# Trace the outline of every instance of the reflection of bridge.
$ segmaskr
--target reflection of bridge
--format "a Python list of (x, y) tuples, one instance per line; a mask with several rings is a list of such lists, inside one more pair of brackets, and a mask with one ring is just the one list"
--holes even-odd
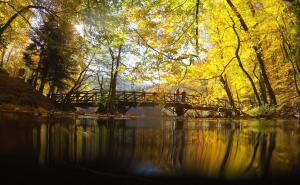
[[(117, 91), (116, 95), (114, 99), (115, 103), (119, 110), (127, 110), (131, 107), (142, 106), (154, 106), (159, 105), (170, 110), (178, 115), (183, 115), (188, 110), (196, 110), (207, 111), (222, 112), (226, 114), (231, 114), (232, 110), (227, 100), (224, 99), (206, 100), (200, 95), (188, 95), (185, 93), (179, 94), (163, 93), (147, 92), (125, 91)], [(61, 105), (77, 107), (98, 106), (99, 101), (104, 95), (98, 92), (78, 92), (73, 94), (56, 94), (52, 95), (52, 99), (56, 105)]]

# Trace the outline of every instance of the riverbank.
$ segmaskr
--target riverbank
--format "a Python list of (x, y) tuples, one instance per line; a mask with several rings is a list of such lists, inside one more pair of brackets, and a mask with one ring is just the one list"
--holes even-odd
[(265, 118), (269, 119), (274, 118), (300, 118), (300, 100), (298, 97), (297, 99), (275, 106), (267, 106), (269, 105), (257, 107), (247, 112), (251, 117), (256, 118)]
[(258, 117), (260, 116), (254, 117), (204, 117), (194, 118), (186, 116), (185, 117), (169, 116), (154, 116), (156, 117), (146, 115), (126, 114), (116, 114), (112, 115), (112, 114), (89, 113), (76, 112), (52, 111), (43, 110), (39, 109), (39, 111), (34, 110), (28, 111), (30, 110), (20, 110), (16, 111), (6, 110), (0, 110), (0, 115), (9, 115), (13, 117), (17, 117), (22, 116), (28, 117), (29, 116), (42, 118), (44, 120), (48, 120), (65, 118), (74, 119), (83, 119), (116, 120), (153, 120), (168, 119), (172, 119), (180, 121), (197, 120), (216, 120), (214, 121), (223, 120), (242, 120), (246, 121), (255, 120), (279, 120), (284, 119), (295, 120), (299, 120), (299, 118), (292, 116), (264, 116)]
[(2, 69), (0, 71), (0, 110), (7, 111), (28, 111), (41, 112), (50, 111), (55, 109), (55, 107), (48, 98), (44, 96), (38, 92), (32, 87), (25, 83), (23, 79), (14, 78), (9, 76), (7, 72)]

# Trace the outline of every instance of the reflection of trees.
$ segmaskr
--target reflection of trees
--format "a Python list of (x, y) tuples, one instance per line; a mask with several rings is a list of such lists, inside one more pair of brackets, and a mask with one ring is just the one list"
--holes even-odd
[(267, 134), (265, 133), (260, 133), (260, 132), (256, 134), (255, 144), (253, 147), (253, 152), (251, 156), (250, 163), (248, 164), (243, 172), (244, 173), (245, 173), (249, 172), (252, 167), (253, 169), (253, 165), (256, 158), (258, 149), (259, 149), (260, 153), (259, 159), (261, 174), (259, 174), (263, 177), (265, 177), (268, 175), (272, 154), (275, 148), (275, 144), (276, 133), (272, 132)]
[(257, 149), (258, 151), (259, 142), (261, 135), (262, 134), (258, 133), (255, 140), (255, 143), (252, 155), (251, 154), (251, 159), (249, 164), (245, 169), (243, 173), (247, 173), (251, 168), (252, 167), (256, 157)]
[(300, 130), (296, 122), (280, 122), (279, 127), (265, 123), (258, 125), (256, 121), (252, 125), (234, 129), (222, 121), (220, 125), (216, 125), (216, 121), (200, 121), (194, 124), (188, 121), (174, 123), (174, 120), (165, 120), (156, 127), (149, 126), (137, 120), (133, 125), (125, 121), (115, 120), (86, 120), (80, 119), (76, 120), (71, 119), (57, 119), (47, 122), (45, 120), (30, 124), (22, 119), (18, 121), (4, 121), (10, 124), (0, 124), (0, 148), (2, 153), (9, 151), (18, 161), (18, 156), (31, 160), (34, 158), (35, 162), (42, 165), (73, 164), (104, 171), (128, 170), (140, 165), (151, 165), (167, 173), (186, 174), (194, 174), (212, 177), (220, 175), (224, 177), (253, 176), (267, 177), (271, 175), (299, 170), (300, 160)]
[(175, 123), (175, 127), (173, 131), (173, 135), (172, 150), (172, 164), (175, 169), (180, 169), (182, 165), (183, 159), (184, 144), (184, 139), (185, 135), (184, 134), (183, 127), (184, 121), (180, 120), (176, 120)]
[[(276, 133), (270, 133), (269, 135), (265, 134), (263, 134), (261, 146), (260, 160), (261, 164), (262, 172), (262, 177), (266, 177), (268, 174), (269, 169), (270, 165), (270, 163), (273, 151), (275, 147), (275, 141)], [(267, 145), (267, 138), (269, 138), (269, 145)]]
[(100, 127), (107, 133), (104, 138), (99, 135), (97, 138), (106, 139), (104, 143), (102, 143), (103, 147), (101, 147), (102, 153), (103, 158), (97, 161), (105, 167), (109, 169), (114, 166), (118, 166), (119, 171), (125, 170), (129, 168), (134, 159), (135, 147), (135, 136), (136, 128), (132, 127), (133, 128), (127, 128), (123, 119), (118, 121), (114, 120), (108, 120), (104, 127)]
[[(161, 123), (164, 125), (158, 128), (146, 127), (138, 127), (137, 125), (127, 126), (125, 121), (113, 120), (109, 120), (87, 121), (83, 122), (70, 120), (63, 123), (56, 123), (46, 124), (37, 129), (39, 141), (39, 146), (41, 160), (58, 163), (64, 161), (91, 166), (98, 169), (126, 171), (138, 164), (147, 165), (152, 165), (164, 171), (172, 173), (187, 173), (198, 174), (210, 176), (224, 176), (236, 175), (250, 176), (258, 174), (259, 176), (266, 177), (269, 172), (274, 160), (278, 160), (272, 155), (276, 149), (277, 145), (275, 140), (278, 135), (276, 130), (265, 129), (259, 130), (251, 128), (240, 128), (236, 129), (228, 126), (225, 124), (217, 126), (215, 122), (209, 122), (208, 126), (201, 122), (198, 126), (186, 126), (187, 122), (181, 122)], [(286, 134), (280, 137), (290, 138), (292, 140), (291, 136)], [(294, 156), (297, 160), (298, 149)], [(286, 153), (285, 157), (289, 157)]]
[(220, 176), (223, 176), (224, 174), (224, 172), (225, 166), (229, 158), (230, 153), (232, 149), (233, 140), (234, 130), (230, 129), (227, 141), (226, 149), (225, 154), (220, 167)]

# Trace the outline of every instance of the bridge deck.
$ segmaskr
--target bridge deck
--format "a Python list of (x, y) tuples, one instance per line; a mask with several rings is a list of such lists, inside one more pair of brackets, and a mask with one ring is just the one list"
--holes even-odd
[[(126, 106), (130, 107), (135, 106), (151, 106), (160, 105), (167, 108), (174, 107), (174, 108), (179, 104), (185, 109), (209, 110), (214, 111), (226, 112), (230, 112), (231, 108), (227, 100), (223, 99), (205, 100), (202, 96), (198, 95), (187, 95), (184, 93), (181, 94), (165, 93), (145, 92), (127, 91), (117, 91), (114, 100), (117, 106)], [(79, 92), (72, 94), (55, 94), (51, 97), (55, 104), (59, 105), (63, 104), (73, 106), (97, 106), (99, 102), (105, 96), (99, 92)]]

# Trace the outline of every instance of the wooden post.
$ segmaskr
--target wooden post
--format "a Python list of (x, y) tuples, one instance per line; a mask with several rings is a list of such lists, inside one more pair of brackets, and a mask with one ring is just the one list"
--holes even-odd
[[(76, 102), (74, 103), (79, 103), (79, 92), (76, 92)], [(70, 103), (72, 103), (71, 101)]]
[(186, 99), (186, 92), (183, 91), (181, 94), (181, 101), (179, 101), (179, 94), (175, 94), (176, 96), (175, 110), (178, 117), (179, 116), (184, 116), (184, 110), (185, 112), (184, 107), (184, 106)]
[(134, 100), (135, 105), (136, 103), (136, 92), (134, 90), (133, 94)]
[(146, 99), (145, 92), (143, 90), (142, 95), (142, 99), (141, 97), (143, 103), (144, 101), (145, 103)]
[(175, 103), (175, 109), (177, 116), (183, 116), (184, 114), (184, 104), (180, 103), (176, 102), (178, 103)]
[(56, 94), (52, 94), (51, 99), (53, 102), (58, 103), (56, 102), (57, 100)]
[(95, 103), (97, 100), (97, 92), (94, 92), (93, 102), (91, 103)]
[(154, 92), (153, 95), (153, 101), (155, 104), (156, 100), (156, 92)]
[(185, 103), (186, 99), (186, 92), (184, 90), (182, 93), (182, 103)]

